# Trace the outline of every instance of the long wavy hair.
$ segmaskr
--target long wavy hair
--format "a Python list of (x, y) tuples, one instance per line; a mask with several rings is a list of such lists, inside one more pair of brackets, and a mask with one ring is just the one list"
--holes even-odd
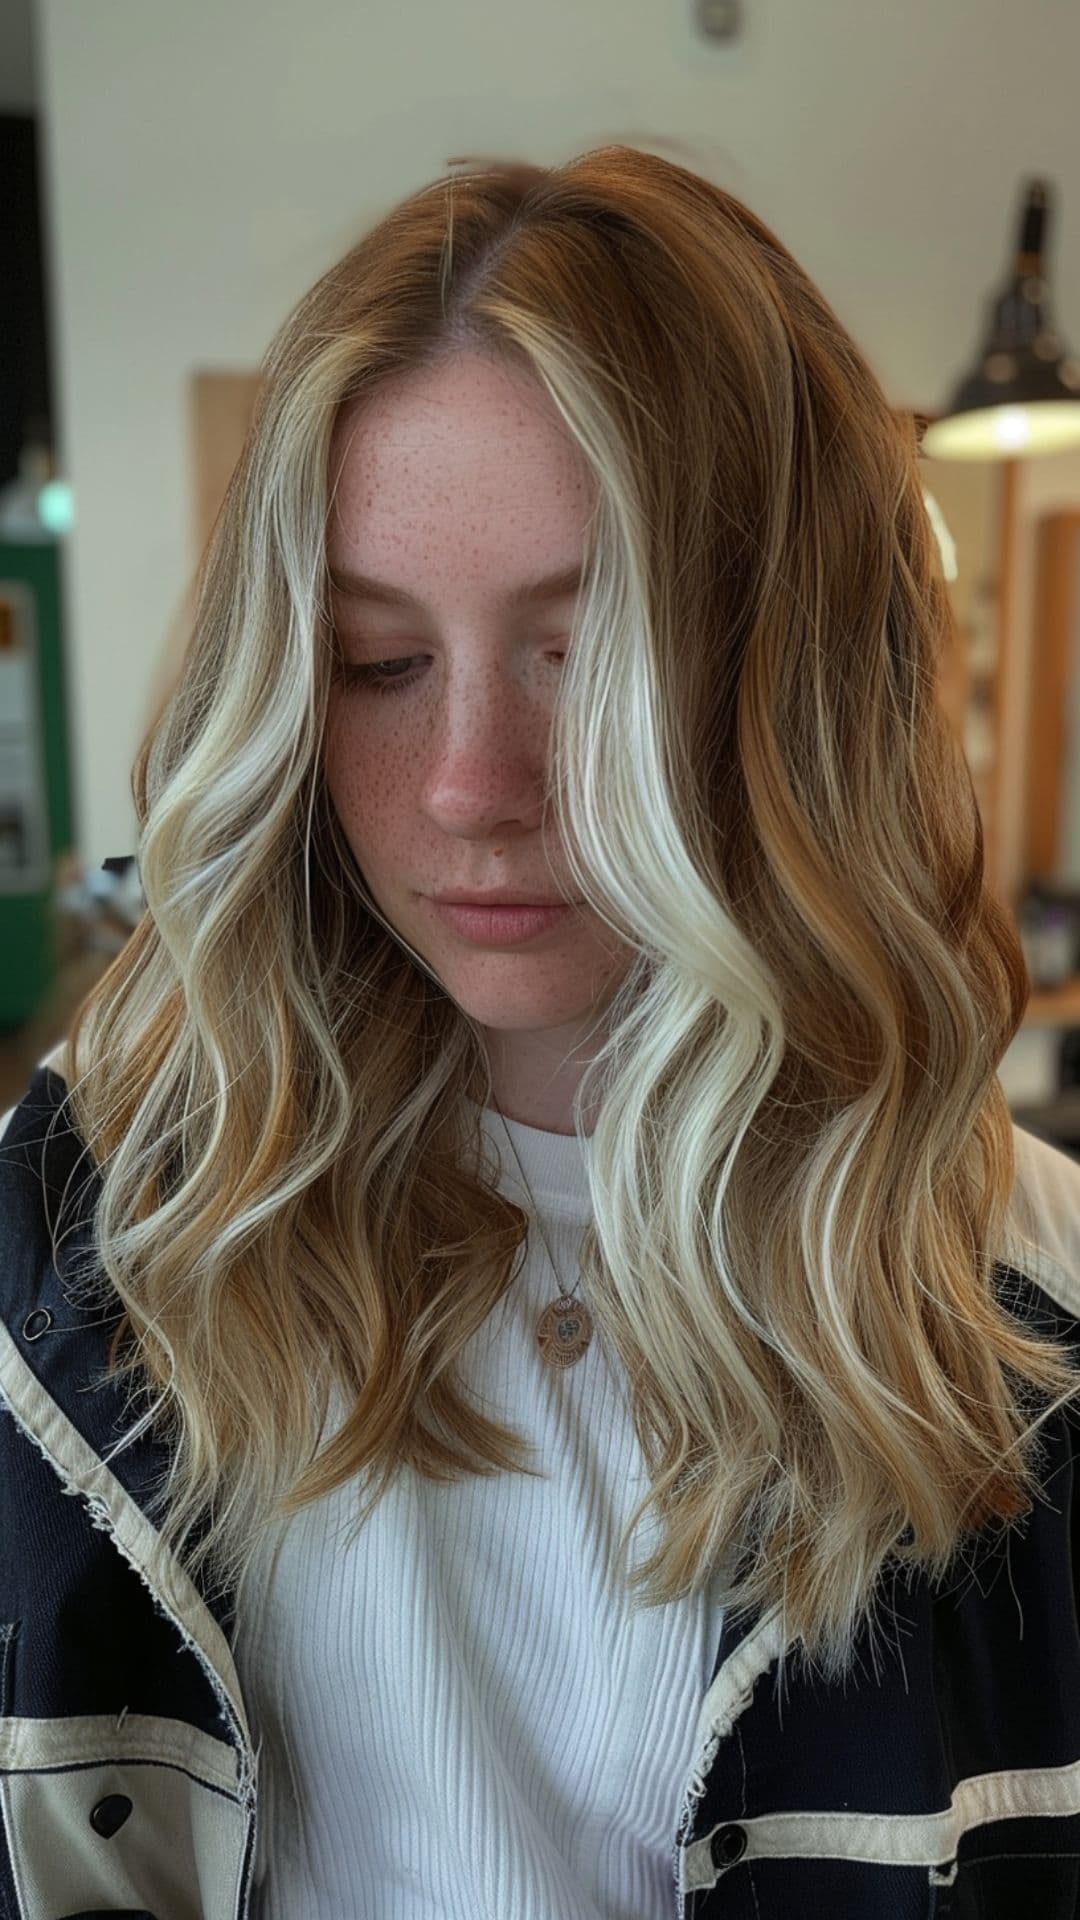
[[(145, 914), (76, 1013), (64, 1053), (67, 1103), (99, 1181), (92, 1249), (122, 1308), (106, 1367), (170, 1447), (155, 1506), (163, 1539), (206, 1584), (232, 1585), (266, 1523), (356, 1479), (359, 1526), (405, 1465), (436, 1482), (529, 1467), (527, 1441), (470, 1404), (455, 1363), (515, 1279), (529, 1215), (498, 1191), (478, 1112), (493, 1092), (482, 1032), (375, 908), (329, 801), (320, 752), (338, 663), (325, 562), (330, 437), (341, 406), (466, 347), (533, 370), (598, 482), (585, 572), (553, 717), (546, 791), (577, 891), (633, 951), (574, 1104), (575, 1130), (595, 1104), (582, 1284), (600, 1338), (624, 1370), (650, 1487), (621, 1534), (621, 1553), (648, 1506), (662, 1522), (657, 1551), (626, 1575), (637, 1605), (676, 1600), (725, 1567), (729, 1608), (782, 1608), (786, 1636), (831, 1677), (845, 1670), (890, 1556), (941, 1577), (978, 1528), (1031, 1511), (1041, 1419), (1080, 1388), (1071, 1349), (1024, 1326), (996, 1289), (1015, 1169), (1012, 1121), (996, 1070), (1021, 1020), (1030, 985), (1015, 925), (988, 889), (973, 781), (936, 685), (951, 616), (920, 475), (917, 425), (884, 392), (836, 315), (773, 232), (731, 194), (669, 158), (614, 144), (554, 166), (468, 160), (391, 209), (301, 300), (266, 353), (256, 414), (200, 568), (192, 629), (179, 682), (142, 743), (132, 774)], [(347, 1417), (323, 1430), (335, 1385)]]

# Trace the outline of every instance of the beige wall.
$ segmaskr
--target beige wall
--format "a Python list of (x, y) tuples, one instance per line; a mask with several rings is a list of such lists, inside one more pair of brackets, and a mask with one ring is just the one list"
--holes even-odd
[(729, 46), (696, 35), (692, 0), (413, 0), (407, 7), (346, 0), (188, 0), (175, 8), (149, 0), (38, 0), (38, 59), (52, 237), (52, 279), (63, 446), (79, 518), (68, 552), (68, 606), (76, 784), (83, 854), (90, 865), (135, 847), (128, 774), (196, 555), (187, 391), (195, 368), (253, 368), (287, 309), (351, 239), (394, 201), (464, 153), (513, 153), (547, 163), (612, 138), (660, 148), (669, 139), (694, 145), (692, 163), (746, 200), (799, 256), (868, 355), (894, 404), (935, 407), (975, 346), (988, 292), (1003, 270), (1020, 176), (1045, 168), (1064, 193), (1055, 254), (1059, 320), (1080, 339), (1080, 11), (1071, 0), (1026, 0), (1023, 8), (988, 8), (985, 0), (745, 0), (743, 37)]

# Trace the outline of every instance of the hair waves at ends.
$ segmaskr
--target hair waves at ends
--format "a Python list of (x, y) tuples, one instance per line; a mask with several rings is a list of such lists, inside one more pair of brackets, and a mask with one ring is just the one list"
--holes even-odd
[[(650, 1485), (620, 1543), (652, 1506), (663, 1528), (655, 1552), (627, 1578), (641, 1605), (663, 1605), (725, 1568), (729, 1607), (782, 1609), (785, 1630), (828, 1675), (845, 1667), (890, 1555), (941, 1576), (975, 1530), (1031, 1510), (1040, 1421), (1078, 1390), (1071, 1352), (1025, 1327), (997, 1290), (1014, 1174), (1012, 1123), (996, 1071), (1026, 1005), (1028, 978), (1014, 924), (988, 891), (973, 783), (935, 687), (949, 610), (921, 485), (916, 438), (819, 292), (764, 223), (719, 186), (651, 152), (613, 145), (552, 168), (488, 161), (418, 191), (383, 218), (301, 301), (267, 352), (256, 416), (204, 558), (185, 669), (133, 767), (145, 916), (78, 1010), (66, 1050), (70, 1107), (99, 1177), (95, 1251), (123, 1310), (108, 1360), (170, 1447), (156, 1510), (165, 1540), (208, 1584), (238, 1580), (264, 1523), (357, 1477), (364, 1521), (405, 1464), (434, 1481), (530, 1468), (526, 1439), (477, 1412), (457, 1373), (462, 1350), (512, 1284), (528, 1216), (497, 1191), (478, 1118), (492, 1091), (482, 1033), (376, 911), (328, 799), (320, 757), (336, 653), (324, 573), (330, 438), (340, 405), (468, 346), (504, 356), (542, 381), (598, 481), (586, 571), (552, 725), (548, 795), (577, 891), (634, 950), (574, 1113), (595, 1112), (582, 1286), (601, 1340), (624, 1371)], [(336, 1389), (344, 1417), (324, 1429)]]

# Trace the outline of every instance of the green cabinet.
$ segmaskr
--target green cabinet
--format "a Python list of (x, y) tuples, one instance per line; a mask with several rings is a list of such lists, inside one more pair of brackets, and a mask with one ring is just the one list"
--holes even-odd
[(73, 847), (72, 783), (61, 610), (60, 545), (56, 540), (19, 541), (0, 538), (0, 1030), (11, 1030), (30, 1020), (53, 988), (56, 973), (55, 868), (57, 856)]

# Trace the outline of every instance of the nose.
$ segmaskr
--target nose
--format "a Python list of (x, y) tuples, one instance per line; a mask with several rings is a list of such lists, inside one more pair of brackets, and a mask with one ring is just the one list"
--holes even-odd
[(483, 837), (515, 823), (533, 828), (541, 822), (546, 785), (550, 720), (549, 708), (505, 675), (481, 687), (448, 694), (427, 745), (423, 788), (426, 810), (442, 831), (465, 837)]

